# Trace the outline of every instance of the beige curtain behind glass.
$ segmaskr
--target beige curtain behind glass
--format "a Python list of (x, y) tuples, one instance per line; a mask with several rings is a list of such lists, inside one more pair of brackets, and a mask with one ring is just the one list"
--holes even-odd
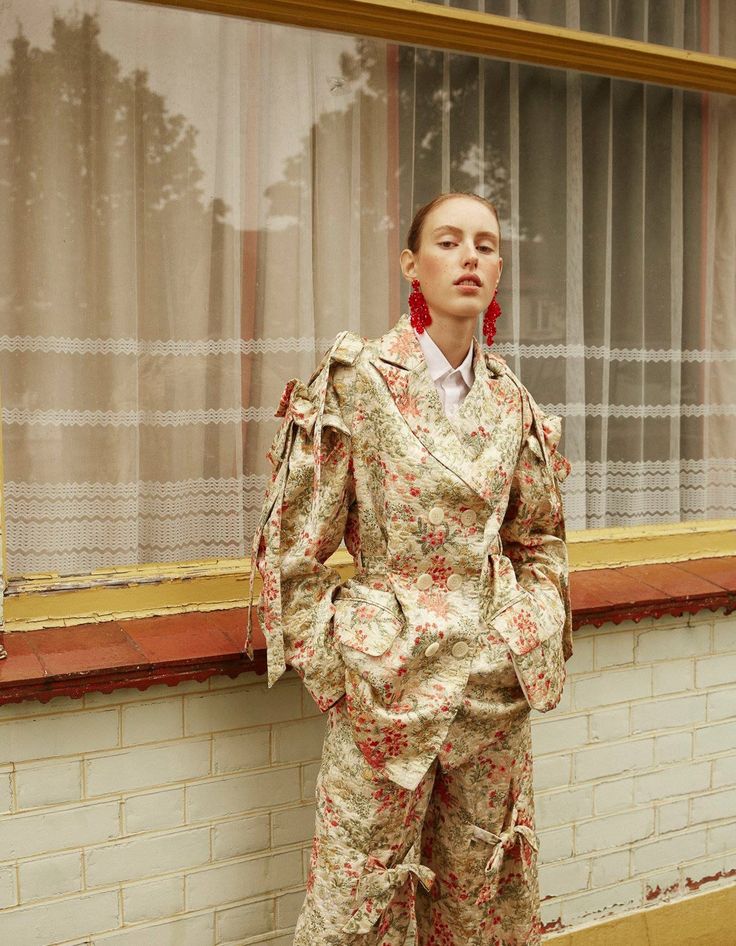
[(268, 476), (265, 453), (275, 427), (273, 409), (288, 377), (309, 375), (320, 353), (343, 327), (376, 334), (389, 325), (386, 86), (384, 47), (355, 40), (125, 3), (14, 0), (0, 9), (0, 123), (0, 365), (2, 379), (9, 574), (56, 571), (67, 575), (113, 565), (244, 555)]
[[(496, 346), (547, 410), (564, 416), (563, 451), (573, 460), (573, 472), (564, 485), (569, 526), (579, 528), (665, 523), (736, 515), (736, 442), (735, 227), (736, 166), (733, 101), (659, 87), (422, 50), (401, 51), (402, 151), (413, 170), (402, 178), (402, 223), (441, 187), (478, 190), (496, 200), (502, 219), (504, 269), (499, 296), (504, 314), (499, 321)], [(596, 0), (481, 2), (480, 9), (644, 40), (724, 52), (735, 27), (729, 4), (635, 3)]]

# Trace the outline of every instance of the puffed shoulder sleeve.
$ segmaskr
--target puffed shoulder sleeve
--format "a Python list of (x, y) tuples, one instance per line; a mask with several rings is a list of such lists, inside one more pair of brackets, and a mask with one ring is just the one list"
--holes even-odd
[(282, 419), (268, 453), (273, 471), (252, 546), (247, 638), (249, 653), (253, 603), (253, 583), (256, 570), (261, 574), (262, 588), (257, 613), (266, 640), (269, 687), (281, 676), (287, 663), (297, 670), (319, 707), (326, 710), (344, 692), (344, 667), (332, 637), (333, 597), (342, 579), (337, 571), (323, 564), (341, 543), (349, 509), (354, 499), (351, 457), (352, 367), (362, 347), (362, 339), (350, 333), (340, 333), (307, 384), (296, 378), (286, 384), (275, 414)]
[(571, 465), (568, 459), (559, 452), (558, 447), (562, 432), (562, 418), (558, 415), (542, 415), (537, 405), (544, 444), (547, 452), (547, 459), (554, 475), (558, 482), (564, 481), (571, 472)]
[(572, 615), (570, 602), (568, 564), (563, 503), (559, 484), (570, 474), (571, 464), (558, 450), (562, 422), (560, 416), (544, 414), (526, 389), (522, 388), (522, 443), (516, 469), (513, 475), (507, 510), (500, 532), (504, 552), (513, 564), (519, 584), (531, 595), (537, 606), (537, 619), (561, 630), (565, 659), (572, 655)]

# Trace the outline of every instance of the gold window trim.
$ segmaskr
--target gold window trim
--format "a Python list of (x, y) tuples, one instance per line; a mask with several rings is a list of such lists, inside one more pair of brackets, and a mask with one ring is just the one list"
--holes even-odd
[[(498, 16), (406, 0), (144, 0), (157, 5), (265, 21), (305, 28), (369, 36), (397, 43), (410, 43), (461, 53), (717, 93), (736, 94), (736, 60)], [(249, 558), (143, 565), (96, 570), (88, 575), (71, 577), (47, 574), (18, 577), (7, 583), (5, 602), (6, 630), (23, 630), (173, 613), (242, 607), (246, 599), (250, 572)], [(736, 519), (645, 527), (586, 530), (569, 534), (570, 565), (573, 570), (676, 561), (736, 554)], [(5, 525), (2, 498), (2, 439), (0, 434), (0, 546), (3, 568), (5, 576)], [(342, 549), (329, 560), (346, 577), (353, 573), (352, 559)], [(260, 578), (256, 578), (256, 595), (260, 590)]]
[(479, 56), (487, 56), (518, 62), (717, 93), (736, 94), (736, 60), (649, 43), (431, 4), (417, 0), (136, 0), (161, 6), (252, 19), (305, 28), (374, 37), (396, 43), (416, 45)]

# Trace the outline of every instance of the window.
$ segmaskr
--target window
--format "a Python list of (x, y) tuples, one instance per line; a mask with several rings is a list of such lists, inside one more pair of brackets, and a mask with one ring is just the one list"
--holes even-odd
[[(563, 3), (556, 0), (449, 0), (429, 0), (429, 2), (460, 9), (478, 11), (544, 24), (554, 27), (566, 27), (626, 39), (642, 41), (701, 52), (718, 52), (722, 33), (719, 21), (719, 3), (709, 4), (699, 0), (590, 0), (574, 0), (570, 3)], [(723, 55), (729, 55), (724, 48)]]
[[(396, 320), (406, 296), (395, 263), (413, 209), (442, 189), (472, 189), (496, 199), (502, 216), (505, 265), (497, 346), (543, 406), (565, 416), (563, 448), (575, 470), (565, 483), (569, 526), (578, 529), (735, 516), (734, 267), (734, 99), (620, 80), (132, 3), (11, 0), (0, 11), (4, 47), (0, 51), (0, 377), (2, 381), (8, 574), (78, 574), (117, 565), (242, 557), (246, 552), (267, 479), (265, 453), (274, 429), (273, 408), (288, 377), (309, 375), (316, 358), (341, 328), (376, 336)], [(723, 3), (650, 5), (579, 2), (566, 5), (573, 26), (733, 54), (734, 18)], [(486, 3), (486, 9), (536, 20), (558, 17), (562, 4)]]

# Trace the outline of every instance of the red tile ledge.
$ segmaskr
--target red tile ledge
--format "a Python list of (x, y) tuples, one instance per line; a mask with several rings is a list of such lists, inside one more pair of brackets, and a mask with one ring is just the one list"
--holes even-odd
[[(184, 680), (204, 681), (218, 674), (234, 678), (245, 672), (265, 673), (264, 641), (258, 630), (255, 637), (256, 653), (252, 661), (243, 652), (245, 609), (223, 611), (186, 613), (169, 616), (4, 634), (1, 638), (9, 657), (0, 661), (0, 704), (34, 700), (44, 703), (57, 696), (81, 697), (88, 692), (108, 693), (121, 688), (136, 688), (142, 691), (156, 685), (174, 686)], [(629, 566), (572, 573), (571, 590), (574, 628), (605, 623), (723, 609), (728, 613), (736, 609), (736, 556), (672, 564)]]
[(11, 633), (4, 633), (2, 642), (9, 656), (0, 661), (0, 705), (32, 699), (44, 703), (58, 696), (80, 697), (89, 692), (109, 693), (122, 687), (145, 690), (154, 685), (174, 686), (185, 680), (204, 681), (215, 675), (237, 676), (247, 670), (262, 674), (266, 671), (264, 640), (258, 632), (254, 643), (259, 647), (251, 661), (242, 651), (245, 622), (245, 609), (224, 611), (184, 613), (170, 616)]
[(625, 620), (639, 621), (646, 618), (692, 614), (705, 610), (725, 609), (726, 614), (736, 610), (736, 556), (701, 559), (686, 562), (631, 566), (575, 572), (570, 579), (574, 629), (590, 624), (599, 627), (605, 622), (620, 623)]

